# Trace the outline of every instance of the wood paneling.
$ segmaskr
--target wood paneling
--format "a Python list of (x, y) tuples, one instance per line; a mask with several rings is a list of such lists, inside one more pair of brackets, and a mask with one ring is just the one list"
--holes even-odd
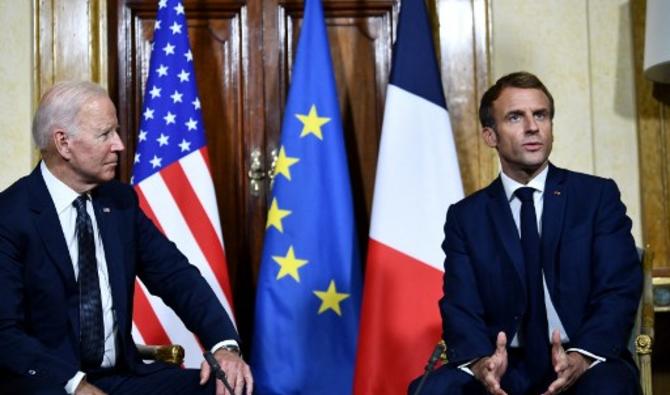
[(490, 2), (485, 0), (436, 0), (439, 25), (439, 36), (442, 79), (454, 133), (464, 190), (467, 195), (487, 186), (497, 174), (498, 169), (496, 152), (485, 145), (480, 135), (481, 128), (478, 116), (479, 100), (490, 84), (490, 68), (488, 59), (490, 51)]
[[(636, 95), (642, 211), (642, 226), (644, 243), (654, 252), (654, 276), (670, 276), (670, 120), (670, 85), (654, 84), (643, 76), (643, 67), (646, 0), (631, 0), (631, 6), (635, 71)], [(667, 330), (670, 324), (670, 315), (666, 312), (656, 314), (655, 325), (655, 342), (652, 356), (653, 390), (656, 394), (670, 393), (670, 366), (667, 357), (670, 346), (670, 337)]]
[(655, 255), (654, 270), (655, 275), (670, 276), (670, 126), (670, 122), (670, 86), (653, 83), (643, 76), (643, 58), (646, 0), (633, 0), (631, 4), (633, 32), (633, 43), (635, 68), (636, 95), (642, 207), (642, 223), (644, 243), (652, 249)]
[[(185, 6), (215, 185), (218, 199), (239, 327), (244, 342), (248, 346), (251, 334), (255, 286), (263, 240), (270, 182), (267, 176), (253, 192), (247, 174), (251, 165), (251, 152), (259, 151), (262, 170), (269, 170), (272, 152), (278, 145), (281, 122), (303, 10), (302, 0), (184, 0)], [(122, 137), (128, 148), (121, 158), (120, 179), (129, 181), (148, 67), (156, 6), (155, 0), (34, 0), (37, 9), (36, 46), (38, 68), (36, 74), (37, 86), (48, 85), (60, 77), (93, 79), (107, 86), (118, 109)], [(366, 244), (385, 94), (391, 66), (392, 49), (400, 0), (323, 0), (355, 197), (355, 205), (361, 247)], [(479, 97), (488, 84), (489, 4), (487, 0), (430, 0), (432, 15), (448, 104), (452, 120), (466, 192), (471, 192), (488, 183), (495, 173), (495, 155), (480, 142), (477, 112)], [(102, 79), (108, 67), (109, 80)], [(107, 36), (108, 49), (102, 45)]]
[(46, 89), (57, 81), (71, 79), (88, 79), (99, 83), (103, 86), (107, 86), (107, 22), (106, 0), (71, 0), (67, 1), (33, 0), (34, 15), (35, 79), (36, 98), (39, 99)]
[[(107, 87), (107, 15), (106, 0), (70, 0), (66, 1), (48, 0), (33, 0), (33, 60), (34, 64), (33, 95), (35, 107), (46, 90), (56, 82), (73, 79), (85, 79), (97, 82), (103, 86)], [(35, 150), (33, 156), (34, 163), (39, 160), (39, 152)]]

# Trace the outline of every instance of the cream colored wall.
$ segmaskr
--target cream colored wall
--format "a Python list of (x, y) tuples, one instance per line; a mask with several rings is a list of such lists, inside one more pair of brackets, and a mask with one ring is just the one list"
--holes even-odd
[(0, 190), (4, 189), (20, 177), (28, 173), (32, 166), (32, 150), (30, 130), (32, 111), (32, 15), (31, 1), (23, 0), (19, 1), (0, 1), (0, 57), (0, 135), (2, 142), (0, 146)]
[(622, 192), (622, 198), (633, 221), (633, 233), (638, 244), (642, 245), (641, 230), (638, 147), (635, 116), (635, 98), (629, 0), (492, 0), (492, 77), (496, 79), (512, 71), (525, 70), (538, 74), (554, 97), (557, 111), (554, 123), (555, 142), (551, 161), (562, 167), (615, 179)]

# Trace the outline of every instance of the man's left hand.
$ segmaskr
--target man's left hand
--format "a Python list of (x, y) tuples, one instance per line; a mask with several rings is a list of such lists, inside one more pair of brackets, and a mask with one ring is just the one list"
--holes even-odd
[(578, 352), (572, 352), (566, 353), (560, 341), (560, 333), (556, 329), (552, 334), (552, 363), (557, 376), (556, 380), (552, 382), (547, 390), (543, 395), (552, 395), (557, 394), (566, 390), (575, 383), (582, 374), (590, 367), (591, 361), (584, 355)]
[[(242, 395), (246, 387), (246, 395), (251, 395), (253, 390), (253, 378), (249, 367), (239, 355), (223, 348), (221, 348), (213, 354), (215, 358), (224, 372), (230, 385), (234, 391), (234, 395)], [(202, 385), (206, 383), (212, 373), (209, 364), (204, 360), (201, 365), (200, 378), (200, 384)], [(222, 381), (216, 380), (216, 395), (228, 395)]]

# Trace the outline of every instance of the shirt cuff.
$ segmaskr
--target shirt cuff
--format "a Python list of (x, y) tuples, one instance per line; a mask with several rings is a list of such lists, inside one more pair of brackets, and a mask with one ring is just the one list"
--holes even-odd
[(599, 356), (596, 355), (585, 350), (578, 348), (570, 348), (565, 351), (568, 352), (577, 352), (593, 359), (594, 361), (589, 365), (588, 369), (592, 368), (598, 364), (606, 361), (606, 358)]
[(458, 366), (458, 370), (459, 369), (470, 375), (474, 377), (474, 372), (473, 374), (472, 370), (468, 367), (478, 360), (480, 359), (478, 358), (474, 359), (471, 360), (471, 361), (464, 363)]
[(79, 371), (66, 383), (64, 390), (70, 395), (74, 394), (77, 388), (81, 382), (86, 376), (85, 372)]
[(229, 339), (216, 343), (210, 350), (212, 354), (219, 350), (219, 349), (224, 347), (227, 346), (234, 346), (238, 348), (239, 348), (239, 343), (235, 340)]

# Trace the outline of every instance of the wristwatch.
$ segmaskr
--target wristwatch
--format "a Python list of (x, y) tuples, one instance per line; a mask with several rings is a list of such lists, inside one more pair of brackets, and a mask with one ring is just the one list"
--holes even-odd
[(231, 344), (226, 344), (228, 345), (223, 345), (221, 348), (230, 352), (237, 354), (238, 356), (241, 354), (241, 350), (240, 349), (237, 345)]

